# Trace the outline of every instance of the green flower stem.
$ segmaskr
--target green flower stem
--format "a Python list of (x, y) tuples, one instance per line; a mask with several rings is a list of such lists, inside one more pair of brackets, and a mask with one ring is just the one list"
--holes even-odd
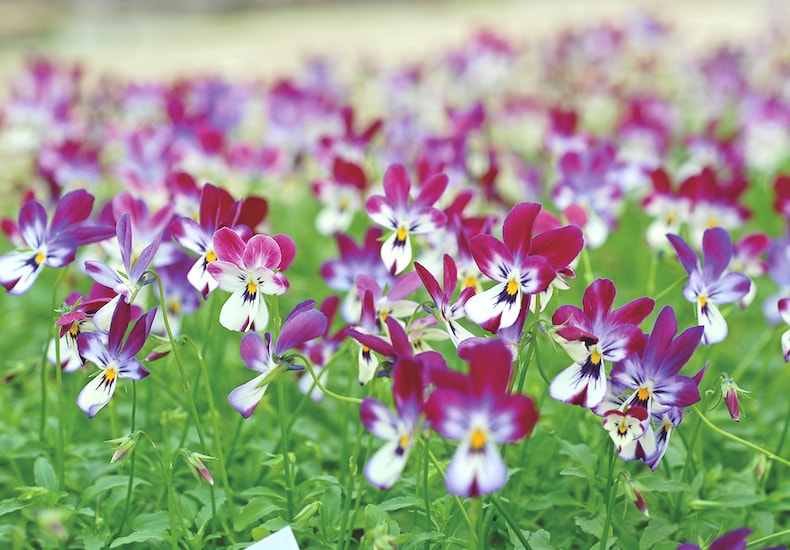
[[(176, 363), (181, 379), (184, 392), (187, 396), (191, 415), (194, 420), (201, 446), (201, 452), (208, 455), (209, 453), (201, 421), (197, 409), (194, 397), (190, 389), (190, 384), (183, 365), (169, 321), (164, 291), (161, 279), (155, 272), (150, 272), (157, 282), (160, 300), (160, 304), (163, 322), (165, 326), (172, 352), (173, 357)], [(213, 485), (209, 485), (212, 509), (212, 528), (213, 532), (217, 532), (216, 525), (217, 519), (216, 502)]]
[(614, 505), (614, 498), (617, 492), (613, 484), (613, 475), (615, 462), (616, 462), (617, 451), (614, 447), (611, 453), (605, 489), (605, 495), (606, 513), (599, 548), (601, 550), (606, 550), (609, 536), (609, 533)]
[[(135, 473), (136, 444), (135, 447), (131, 449), (129, 478), (127, 488), (127, 492), (125, 501), (123, 514), (117, 532), (119, 536), (121, 535), (130, 509), (133, 484)], [(132, 405), (130, 434), (134, 434), (136, 427), (137, 390), (136, 385), (136, 381), (132, 380)]]
[[(466, 523), (469, 529), (470, 533), (474, 533), (474, 524), (470, 516), (464, 506), (462, 500), (457, 496), (453, 496), (454, 500)], [(428, 455), (434, 467), (441, 475), (444, 479), (445, 474), (444, 470), (438, 460), (429, 448), (428, 451)], [(427, 446), (427, 441), (422, 443)]]
[(582, 262), (584, 266), (585, 272), (585, 281), (588, 286), (593, 282), (595, 278), (592, 270), (591, 259), (590, 261), (589, 251), (587, 246), (583, 246), (581, 252), (581, 256)]
[(753, 366), (756, 362), (758, 356), (763, 352), (766, 345), (777, 337), (787, 328), (783, 326), (780, 326), (772, 331), (764, 332), (760, 338), (756, 341), (749, 351), (741, 356), (741, 359), (731, 371), (732, 378), (737, 381), (738, 379), (743, 377), (745, 371)]
[(40, 404), (39, 440), (42, 444), (45, 443), (46, 422), (47, 410), (47, 362), (47, 351), (45, 346), (39, 366), (40, 370), (40, 385), (41, 389)]
[(748, 542), (746, 546), (747, 548), (758, 547), (762, 547), (766, 543), (771, 542), (776, 539), (779, 539), (790, 536), (790, 530), (785, 530), (780, 532), (779, 532)]
[(227, 474), (226, 464), (223, 455), (221, 436), (221, 430), (219, 424), (219, 414), (214, 403), (213, 394), (204, 356), (195, 343), (191, 338), (184, 336), (185, 341), (191, 344), (197, 358), (199, 367), (206, 386), (206, 396), (213, 425), (215, 444), (215, 450), (218, 462), (220, 477), (227, 495), (230, 495), (231, 489)]
[(705, 425), (715, 432), (731, 440), (747, 447), (766, 456), (768, 458), (784, 465), (790, 467), (790, 461), (787, 460), (770, 451), (732, 434), (727, 432), (715, 425), (695, 406), (692, 408), (697, 414)]
[[(536, 321), (522, 339), (522, 345), (520, 345), (520, 349), (518, 361), (518, 380), (513, 389), (515, 389), (514, 393), (522, 393), (526, 378), (529, 365), (536, 352), (536, 341), (537, 323)], [(526, 353), (523, 351), (526, 346)]]
[(471, 550), (475, 550), (482, 549), (483, 540), (480, 537), (483, 526), (482, 499), (481, 497), (472, 497), (469, 514), (471, 523), (474, 527), (469, 533), (468, 548)]
[(658, 303), (663, 297), (674, 289), (678, 285), (683, 282), (688, 280), (688, 275), (684, 275), (672, 283), (667, 287), (656, 295), (654, 297), (655, 302)]
[(168, 506), (167, 505), (170, 527), (170, 533), (171, 547), (175, 550), (179, 549), (179, 539), (182, 529), (178, 527), (183, 525), (183, 518), (176, 517), (177, 507), (177, 502), (175, 497), (172, 474), (172, 465), (169, 469), (166, 465), (160, 449), (149, 435), (143, 431), (139, 431), (140, 435), (144, 437), (149, 441), (157, 456), (165, 485), (167, 494)]
[(348, 527), (351, 502), (353, 498), (358, 470), (358, 464), (357, 460), (360, 450), (363, 433), (363, 426), (361, 422), (357, 422), (357, 433), (353, 449), (348, 456), (348, 462), (349, 472), (346, 490), (346, 499), (344, 504), (338, 542), (338, 550), (344, 550), (346, 547), (346, 532)]
[(525, 548), (530, 548), (527, 539), (507, 509), (496, 494), (492, 494), (488, 496), (489, 503), (490, 501), (495, 509), (499, 512), (518, 539)]
[(327, 389), (319, 379), (315, 372), (311, 361), (304, 355), (300, 353), (288, 354), (293, 357), (301, 359), (304, 363), (306, 368), (313, 379), (316, 386), (326, 395), (336, 400), (358, 405), (362, 403), (361, 399), (348, 396), (344, 396)]
[(652, 296), (655, 291), (655, 282), (658, 264), (659, 257), (658, 253), (654, 252), (651, 256), (648, 276), (646, 288), (646, 296)]
[[(426, 529), (426, 533), (434, 530), (431, 514), (431, 506), (429, 480), (429, 465), (430, 459), (428, 455), (429, 447), (429, 442), (424, 440), (423, 469), (423, 491), (425, 511)], [(429, 544), (426, 543), (426, 548), (429, 548)]]
[(60, 490), (65, 490), (65, 450), (64, 419), (65, 417), (62, 375), (59, 330), (57, 325), (53, 325), (54, 329), (55, 361), (56, 379), (58, 418), (58, 427), (56, 445), (56, 460), (57, 474)]
[(288, 421), (285, 386), (286, 380), (283, 376), (276, 380), (278, 395), (279, 423), (281, 427), (282, 450), (285, 485), (285, 489), (287, 508), (287, 522), (292, 523), (294, 518), (293, 483), (289, 453)]
[[(362, 497), (364, 493), (362, 486), (361, 485), (357, 492), (356, 498), (354, 504), (354, 512), (351, 519), (350, 525), (352, 526), (356, 524), (356, 519), (362, 508), (360, 505)], [(366, 463), (370, 455), (373, 443), (373, 437), (369, 437), (365, 452), (361, 460)]]

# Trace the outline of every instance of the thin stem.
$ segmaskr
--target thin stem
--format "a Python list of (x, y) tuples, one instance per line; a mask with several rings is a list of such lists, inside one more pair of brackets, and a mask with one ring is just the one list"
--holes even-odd
[[(521, 393), (526, 380), (527, 371), (532, 358), (536, 352), (536, 332), (537, 324), (534, 324), (530, 329), (527, 338), (527, 348), (526, 353), (520, 352), (519, 355), (519, 376), (517, 384), (515, 386), (515, 393)], [(524, 350), (522, 346), (520, 350)]]
[(497, 495), (491, 494), (488, 498), (489, 500), (504, 519), (506, 523), (511, 529), (525, 549), (530, 547), (525, 536), (505, 507), (501, 502)]
[[(144, 431), (138, 432), (149, 441), (156, 453), (167, 491), (168, 507), (168, 512), (170, 527), (170, 533), (171, 545), (173, 549), (178, 549), (178, 543), (181, 530), (178, 527), (179, 523), (176, 516), (176, 505), (172, 477), (168, 472), (168, 468), (165, 464), (161, 451), (152, 438)], [(169, 469), (172, 473), (172, 468)]]
[[(136, 444), (135, 447), (131, 449), (130, 464), (130, 470), (123, 515), (117, 532), (119, 536), (123, 531), (124, 526), (130, 509), (133, 484), (135, 473)], [(137, 388), (136, 387), (136, 381), (132, 380), (132, 405), (130, 434), (134, 434), (136, 427)]]
[(599, 546), (599, 550), (605, 550), (607, 546), (613, 510), (613, 502), (616, 491), (613, 485), (613, 478), (614, 466), (616, 459), (617, 451), (613, 448), (610, 457), (610, 461), (608, 471), (607, 480), (605, 488), (606, 504), (606, 512), (605, 519), (602, 531), (601, 542)]
[(787, 460), (765, 449), (746, 440), (727, 432), (715, 425), (695, 406), (692, 408), (709, 428), (720, 435), (747, 447), (766, 456), (768, 458), (786, 466), (790, 466), (790, 461)]
[(746, 546), (748, 548), (754, 547), (761, 546), (776, 539), (779, 539), (790, 535), (790, 530), (786, 530), (776, 533), (757, 539), (748, 542)]
[(667, 287), (656, 295), (653, 297), (656, 303), (660, 302), (661, 299), (678, 285), (683, 282), (688, 280), (688, 276), (684, 275), (672, 283)]
[(289, 446), (287, 414), (285, 387), (285, 379), (281, 377), (277, 382), (278, 396), (279, 421), (281, 428), (282, 451), (287, 509), (287, 519), (290, 524), (293, 520), (294, 514), (293, 489), (293, 481), (291, 473), (289, 451)]
[(344, 550), (346, 546), (346, 533), (350, 510), (351, 502), (353, 498), (358, 467), (357, 460), (361, 444), (361, 440), (363, 435), (362, 423), (360, 421), (358, 424), (357, 434), (352, 452), (348, 455), (349, 477), (346, 493), (346, 500), (344, 506), (341, 522), (341, 528), (339, 534), (338, 546), (339, 550)]
[(647, 280), (646, 293), (647, 296), (652, 296), (655, 291), (655, 281), (657, 270), (659, 254), (654, 252), (651, 256), (648, 278)]
[(313, 379), (316, 386), (325, 394), (330, 397), (339, 401), (360, 405), (362, 403), (361, 399), (338, 394), (326, 388), (315, 373), (312, 363), (306, 356), (300, 353), (294, 353), (289, 355), (293, 357), (300, 358), (305, 364), (305, 366)]
[(64, 417), (65, 419), (61, 360), (61, 356), (59, 332), (58, 326), (54, 324), (55, 365), (56, 375), (57, 405), (58, 411), (58, 428), (57, 435), (56, 456), (57, 472), (60, 490), (65, 490), (65, 454)]
[(731, 372), (733, 380), (737, 380), (743, 376), (745, 370), (755, 364), (757, 358), (763, 351), (766, 345), (777, 336), (779, 332), (784, 330), (785, 327), (779, 327), (772, 331), (764, 332), (761, 337), (757, 340), (748, 352), (742, 355), (740, 360)]
[(469, 514), (472, 525), (476, 528), (470, 529), (469, 538), (469, 550), (477, 550), (482, 547), (482, 541), (480, 538), (480, 531), (482, 528), (483, 515), (482, 510), (482, 497), (473, 497), (471, 500), (470, 512)]
[(595, 278), (592, 269), (588, 248), (587, 246), (583, 246), (581, 252), (582, 262), (584, 266), (585, 270), (585, 279), (588, 286), (593, 282)]
[[(470, 533), (474, 531), (474, 524), (463, 504), (461, 500), (458, 496), (454, 496), (455, 502), (458, 508), (465, 520), (469, 529)], [(438, 460), (432, 452), (428, 448), (428, 455), (434, 467), (444, 478), (445, 476), (444, 470)], [(427, 445), (425, 441), (422, 443)]]
[[(431, 515), (431, 504), (429, 486), (429, 460), (428, 452), (429, 448), (428, 441), (424, 441), (423, 471), (423, 486), (426, 527), (426, 533), (433, 531), (433, 525)], [(426, 542), (426, 550), (430, 547), (430, 543)]]

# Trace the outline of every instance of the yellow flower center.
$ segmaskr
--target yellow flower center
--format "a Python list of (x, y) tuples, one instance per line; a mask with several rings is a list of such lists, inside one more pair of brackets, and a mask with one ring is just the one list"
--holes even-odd
[(181, 309), (181, 305), (180, 301), (176, 300), (172, 300), (170, 303), (170, 311), (171, 311), (176, 314), (180, 313)]
[(593, 349), (591, 353), (591, 359), (592, 363), (597, 365), (601, 363), (602, 355), (597, 349)]
[(69, 330), (70, 335), (74, 338), (75, 338), (80, 334), (79, 324), (77, 320), (73, 321)]
[(213, 262), (217, 260), (217, 256), (215, 252), (214, 251), (210, 251), (206, 253), (206, 262), (209, 263)]
[(409, 435), (405, 434), (406, 435), (402, 435), (399, 441), (399, 446), (401, 449), (405, 449), (408, 445), (410, 441), (410, 439)]
[(472, 432), (470, 440), (470, 446), (471, 450), (476, 451), (480, 451), (485, 447), (486, 441), (486, 435), (484, 431), (478, 428)]
[(382, 311), (379, 313), (380, 319), (385, 322), (389, 314), (389, 312), (385, 311)]
[(620, 424), (617, 429), (620, 435), (625, 435), (628, 430), (628, 429), (627, 425), (623, 424)]
[(519, 288), (519, 285), (517, 281), (513, 278), (512, 278), (508, 281), (506, 289), (508, 295), (512, 296), (516, 294)]
[(708, 219), (706, 224), (706, 228), (710, 229), (718, 226), (718, 222), (717, 218), (713, 217), (712, 217)]
[(363, 344), (362, 349), (363, 354), (366, 354), (370, 352), (371, 351), (369, 347)]
[(252, 296), (256, 294), (257, 292), (257, 286), (255, 282), (251, 281), (247, 284), (247, 294), (251, 295)]
[(110, 367), (112, 368), (107, 368), (104, 373), (104, 377), (107, 382), (111, 382), (114, 381), (117, 376), (117, 372), (114, 368)]
[(397, 231), (397, 236), (396, 238), (398, 242), (404, 242), (408, 236), (408, 232), (406, 228), (402, 227), (400, 227)]
[(464, 287), (476, 287), (477, 285), (477, 277), (476, 277), (472, 275), (469, 275), (464, 278), (463, 283)]
[(44, 261), (46, 258), (45, 254), (42, 252), (38, 252), (34, 260), (37, 265), (41, 265)]
[(669, 212), (666, 216), (666, 220), (667, 224), (672, 224), (676, 221), (677, 217), (675, 213), (673, 212)]
[(647, 401), (651, 394), (650, 390), (649, 389), (644, 387), (640, 387), (637, 391), (637, 399), (642, 402), (643, 402)]
[(699, 296), (698, 299), (700, 306), (700, 307), (704, 309), (706, 307), (707, 299), (705, 296)]

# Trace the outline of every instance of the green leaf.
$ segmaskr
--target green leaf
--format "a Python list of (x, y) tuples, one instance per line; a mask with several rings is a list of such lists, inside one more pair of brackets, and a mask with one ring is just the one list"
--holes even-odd
[(82, 543), (85, 550), (101, 550), (106, 547), (106, 539), (109, 533), (106, 529), (100, 532), (89, 528), (86, 528), (83, 532)]
[(669, 524), (666, 520), (660, 519), (655, 519), (650, 521), (650, 523), (645, 529), (639, 541), (639, 550), (647, 550), (654, 547), (658, 543), (666, 539), (678, 529), (678, 524)]
[(591, 518), (587, 518), (580, 516), (575, 516), (575, 523), (583, 532), (597, 537), (601, 536), (603, 528), (604, 514), (602, 512)]
[(110, 545), (110, 548), (116, 548), (128, 544), (146, 542), (154, 540), (160, 540), (164, 541), (167, 537), (160, 532), (152, 530), (137, 530), (126, 536), (115, 539)]
[(8, 514), (23, 508), (25, 507), (25, 504), (17, 499), (11, 498), (0, 502), (0, 516)]
[(258, 497), (252, 499), (242, 510), (238, 517), (234, 521), (234, 531), (242, 531), (246, 529), (251, 525), (264, 517), (279, 511), (280, 507), (272, 503), (270, 498), (266, 497)]
[(554, 548), (550, 542), (550, 533), (544, 529), (539, 529), (530, 535), (528, 541), (527, 541), (531, 550), (554, 550)]
[(424, 501), (421, 499), (414, 496), (403, 496), (392, 498), (378, 504), (379, 511), (389, 512), (403, 509), (412, 508), (424, 509)]
[[(115, 475), (100, 477), (95, 483), (83, 491), (82, 498), (83, 501), (91, 501), (103, 493), (112, 489), (120, 487), (126, 488), (128, 485), (129, 476)], [(136, 477), (133, 482), (133, 488), (142, 483), (149, 484), (144, 480)]]
[(568, 491), (555, 491), (550, 493), (531, 496), (523, 509), (530, 511), (534, 511), (543, 510), (560, 506), (581, 507), (584, 505), (566, 492)]
[(54, 469), (48, 460), (45, 457), (41, 456), (36, 459), (34, 466), (34, 479), (37, 486), (45, 488), (48, 492), (55, 493), (58, 489), (58, 481)]

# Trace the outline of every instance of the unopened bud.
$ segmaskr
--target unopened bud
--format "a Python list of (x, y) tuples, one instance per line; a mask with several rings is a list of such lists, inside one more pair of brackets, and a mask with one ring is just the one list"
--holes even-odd
[(750, 393), (740, 388), (729, 375), (723, 373), (721, 377), (721, 393), (731, 417), (734, 421), (739, 422), (740, 420), (739, 393)]
[(639, 482), (630, 477), (630, 475), (625, 474), (625, 479), (623, 483), (624, 491), (626, 496), (636, 507), (642, 514), (649, 517), (649, 511), (642, 492), (643, 488)]
[(202, 479), (210, 485), (214, 484), (213, 478), (205, 463), (207, 461), (213, 461), (217, 458), (202, 454), (190, 451), (185, 449), (181, 449), (180, 452), (189, 466), (190, 466), (197, 479)]
[(115, 449), (110, 461), (112, 463), (116, 463), (123, 460), (130, 455), (128, 453), (134, 449), (139, 439), (140, 435), (140, 431), (136, 431), (125, 436), (105, 441), (110, 444), (115, 445)]

